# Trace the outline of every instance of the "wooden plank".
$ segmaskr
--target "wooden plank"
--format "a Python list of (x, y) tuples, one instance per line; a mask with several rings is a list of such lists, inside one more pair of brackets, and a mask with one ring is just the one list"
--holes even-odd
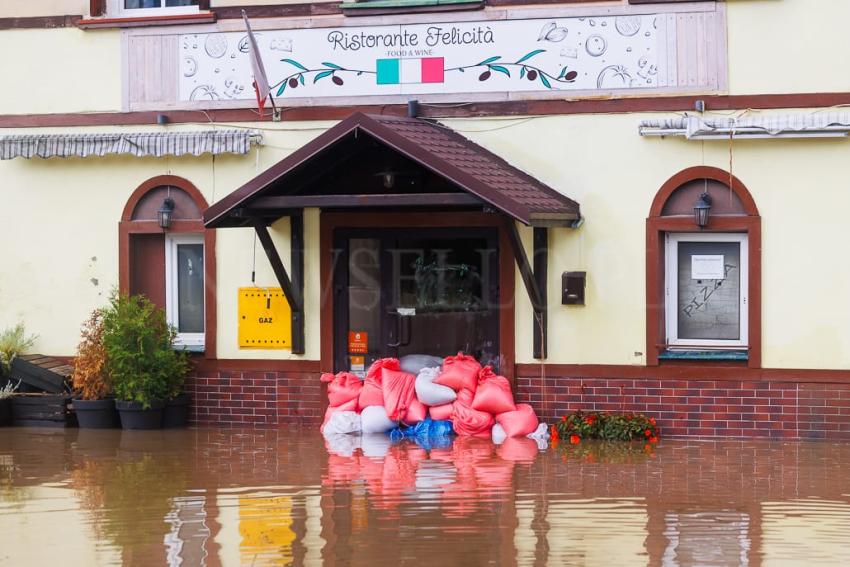
[(298, 209), (310, 207), (327, 208), (386, 207), (413, 206), (457, 206), (482, 205), (483, 201), (476, 196), (466, 193), (417, 193), (415, 194), (381, 194), (333, 195), (279, 196), (260, 197), (249, 203), (249, 208), (253, 210), (282, 209)]
[(305, 317), (303, 304), (304, 292), (304, 222), (303, 213), (290, 216), (290, 245), (291, 249), (290, 258), (292, 277), (292, 284), (295, 291), (301, 299), (300, 309), (291, 309), (291, 316), (292, 354), (305, 354)]
[(533, 232), (533, 274), (540, 297), (543, 309), (533, 315), (533, 358), (538, 359), (545, 359), (548, 355), (548, 295), (547, 290), (548, 278), (549, 232), (548, 228), (534, 227)]
[(705, 23), (705, 43), (706, 73), (706, 86), (716, 91), (719, 85), (718, 78), (720, 55), (717, 50), (718, 46), (718, 40), (717, 38), (719, 31), (717, 27), (717, 19), (715, 13), (704, 13)]
[(538, 312), (545, 311), (545, 306), (526, 253), (520, 238), (516, 227), (516, 223), (513, 219), (505, 217), (504, 221), (505, 227), (515, 260), (520, 271), (521, 277), (526, 288), (533, 309)]
[(159, 53), (159, 65), (160, 73), (159, 90), (157, 94), (157, 100), (163, 102), (169, 102), (178, 100), (179, 63), (178, 42), (179, 36), (175, 35), (165, 35), (160, 38)]
[(708, 85), (707, 56), (707, 48), (706, 44), (707, 40), (705, 14), (701, 13), (695, 15), (696, 59), (696, 85), (702, 87)]
[(254, 224), (255, 231), (262, 245), (277, 279), (291, 307), (292, 311), (303, 311), (303, 307), (300, 295), (296, 294), (295, 290), (280, 257), (266, 226), (259, 221)]
[(67, 375), (55, 372), (48, 367), (44, 367), (41, 365), (49, 365), (55, 362), (61, 362), (56, 359), (39, 355), (33, 355), (38, 358), (31, 358), (27, 360), (22, 357), (17, 357), (13, 360), (11, 368), (11, 374), (12, 378), (30, 386), (48, 392), (57, 393), (66, 391), (69, 389), (66, 381)]
[(677, 88), (678, 84), (678, 20), (674, 14), (667, 14), (665, 18), (666, 20), (665, 27), (667, 35), (667, 86), (671, 88)]

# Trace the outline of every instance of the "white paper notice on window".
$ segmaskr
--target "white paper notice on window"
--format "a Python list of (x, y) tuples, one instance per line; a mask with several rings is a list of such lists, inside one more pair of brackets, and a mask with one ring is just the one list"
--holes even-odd
[(708, 279), (725, 279), (724, 260), (724, 255), (693, 255), (691, 258), (691, 278), (695, 280)]

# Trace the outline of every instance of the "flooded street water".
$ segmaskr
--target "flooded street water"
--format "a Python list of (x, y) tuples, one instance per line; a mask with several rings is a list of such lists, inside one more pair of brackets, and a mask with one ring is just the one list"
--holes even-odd
[(49, 565), (59, 560), (65, 565), (482, 565), (850, 565), (850, 444), (800, 442), (663, 440), (658, 446), (588, 443), (539, 449), (531, 439), (513, 439), (498, 447), (487, 440), (465, 438), (423, 447), (408, 440), (393, 445), (387, 437), (339, 438), (329, 444), (314, 430), (182, 430), (150, 432), (3, 428), (0, 437), (0, 565)]

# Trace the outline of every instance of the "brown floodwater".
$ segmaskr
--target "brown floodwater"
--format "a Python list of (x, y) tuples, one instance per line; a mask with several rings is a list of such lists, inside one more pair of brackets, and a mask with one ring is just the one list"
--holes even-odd
[(408, 440), (393, 444), (384, 436), (364, 438), (339, 437), (328, 443), (314, 430), (227, 430), (201, 429), (147, 432), (0, 428), (0, 564), (17, 566), (64, 565), (410, 565), (433, 567), (456, 565), (850, 565), (850, 444), (810, 442), (664, 440), (656, 446), (592, 443), (540, 448), (530, 439), (513, 439), (498, 447), (487, 440), (465, 438), (424, 448)]

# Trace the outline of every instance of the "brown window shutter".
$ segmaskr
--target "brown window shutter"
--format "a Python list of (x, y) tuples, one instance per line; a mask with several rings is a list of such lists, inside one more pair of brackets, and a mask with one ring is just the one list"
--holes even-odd
[(210, 0), (199, 0), (198, 5), (200, 10), (209, 10), (210, 8)]
[(105, 13), (105, 8), (106, 0), (90, 0), (90, 16), (92, 17), (103, 16)]

